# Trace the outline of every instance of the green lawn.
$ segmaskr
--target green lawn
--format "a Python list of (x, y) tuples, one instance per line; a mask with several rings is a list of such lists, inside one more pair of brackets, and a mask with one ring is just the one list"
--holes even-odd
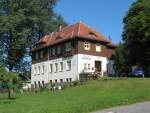
[(66, 90), (51, 93), (45, 92), (38, 93), (24, 94), (18, 94), (16, 99), (14, 100), (1, 99), (0, 102), (0, 113), (84, 113), (101, 109), (119, 105), (132, 103), (140, 101), (149, 100), (150, 100), (150, 79), (148, 78), (129, 78), (127, 79), (121, 79), (105, 80), (101, 80), (91, 81), (83, 85), (65, 89)]

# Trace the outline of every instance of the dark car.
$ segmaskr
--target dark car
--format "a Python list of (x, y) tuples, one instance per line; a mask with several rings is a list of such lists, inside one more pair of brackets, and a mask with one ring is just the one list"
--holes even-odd
[(132, 73), (133, 76), (140, 77), (144, 77), (144, 73), (143, 69), (139, 68), (135, 68)]

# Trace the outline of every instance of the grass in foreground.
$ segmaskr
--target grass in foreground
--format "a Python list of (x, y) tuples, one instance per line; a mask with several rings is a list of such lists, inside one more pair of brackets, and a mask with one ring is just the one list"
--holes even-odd
[(0, 102), (0, 113), (84, 113), (92, 111), (101, 109), (115, 106), (120, 105), (133, 103), (146, 100), (150, 100), (150, 79), (146, 78), (130, 78), (126, 79), (122, 79), (118, 80), (119, 79), (107, 80), (101, 80), (91, 81), (87, 83), (84, 85), (66, 89), (62, 91), (54, 92), (50, 93), (46, 92), (38, 93), (22, 94), (18, 94), (16, 99), (14, 100), (1, 99)]

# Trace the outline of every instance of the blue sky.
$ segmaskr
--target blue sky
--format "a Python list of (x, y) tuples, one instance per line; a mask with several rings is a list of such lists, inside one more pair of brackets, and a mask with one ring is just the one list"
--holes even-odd
[(123, 22), (122, 24), (123, 18), (131, 5), (135, 0), (59, 0), (59, 1), (55, 8), (55, 12), (62, 15), (63, 16), (65, 21), (69, 23), (70, 25), (80, 21), (91, 27), (95, 29), (107, 37), (110, 36), (112, 40), (115, 44), (119, 43), (121, 40), (121, 36), (123, 28)]

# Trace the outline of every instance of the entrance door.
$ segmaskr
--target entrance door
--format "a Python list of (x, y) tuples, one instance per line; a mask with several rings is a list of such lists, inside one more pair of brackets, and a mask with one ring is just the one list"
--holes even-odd
[(97, 72), (101, 72), (101, 61), (95, 61), (95, 71)]

